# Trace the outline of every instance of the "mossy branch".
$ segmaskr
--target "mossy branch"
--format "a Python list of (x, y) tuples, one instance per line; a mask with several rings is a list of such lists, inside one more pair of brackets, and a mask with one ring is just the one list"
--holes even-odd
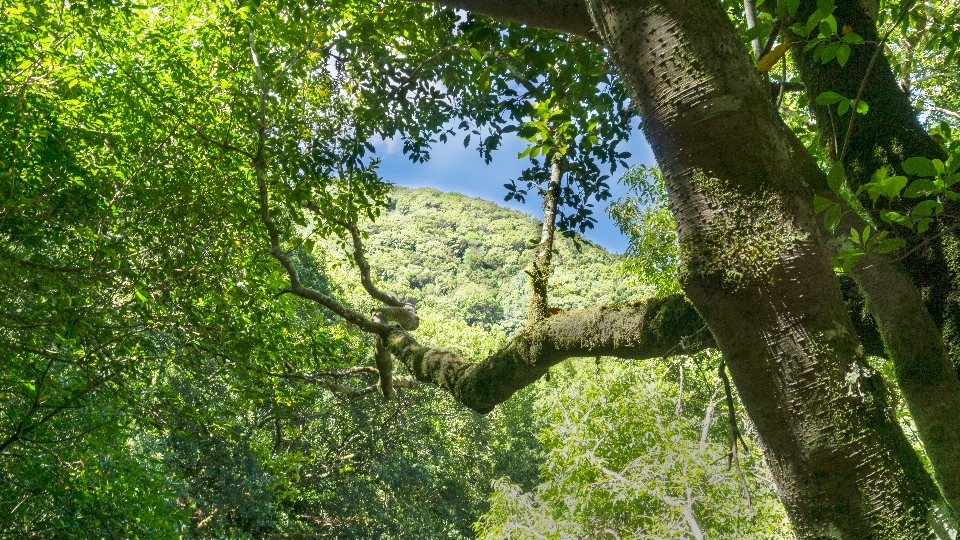
[[(536, 327), (528, 327), (499, 351), (480, 361), (473, 361), (448, 351), (424, 347), (409, 334), (398, 328), (383, 337), (388, 350), (410, 370), (418, 381), (436, 385), (448, 391), (464, 406), (484, 414), (545, 374), (549, 368), (568, 358), (580, 357), (609, 356), (631, 359), (651, 358), (698, 351), (714, 345), (709, 333), (701, 332), (703, 321), (692, 305), (681, 294), (668, 297), (602, 306), (560, 314), (549, 318)], [(535, 342), (539, 348), (536, 358), (531, 358), (531, 346)], [(688, 336), (699, 336), (697, 340), (684, 341)]]
[(560, 194), (560, 185), (563, 173), (563, 157), (557, 153), (551, 160), (551, 174), (549, 182), (544, 194), (543, 211), (543, 220), (540, 241), (533, 255), (529, 271), (531, 292), (528, 310), (528, 326), (536, 326), (548, 317), (548, 284), (551, 269), (558, 201)]

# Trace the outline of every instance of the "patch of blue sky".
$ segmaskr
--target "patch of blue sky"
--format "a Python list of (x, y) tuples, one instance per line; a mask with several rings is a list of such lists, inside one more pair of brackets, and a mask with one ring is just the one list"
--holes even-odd
[[(378, 156), (382, 159), (380, 173), (384, 180), (403, 187), (429, 187), (444, 191), (452, 191), (489, 200), (506, 207), (525, 212), (535, 217), (542, 216), (541, 198), (528, 196), (525, 203), (504, 200), (507, 191), (503, 184), (519, 177), (522, 170), (528, 167), (529, 159), (516, 157), (526, 146), (527, 142), (511, 135), (504, 135), (502, 147), (493, 154), (493, 161), (487, 165), (473, 144), (464, 149), (461, 137), (450, 137), (447, 143), (434, 145), (430, 153), (432, 159), (422, 164), (413, 163), (402, 151), (402, 142), (388, 139), (375, 144)], [(613, 197), (599, 204), (595, 202), (594, 217), (598, 220), (594, 228), (586, 231), (584, 237), (614, 253), (623, 253), (627, 247), (627, 240), (606, 213), (607, 204), (626, 193), (626, 189), (617, 182), (624, 169), (619, 167), (609, 182)], [(632, 153), (627, 163), (654, 164), (652, 152), (639, 129), (634, 129), (632, 138), (619, 146), (618, 150)]]

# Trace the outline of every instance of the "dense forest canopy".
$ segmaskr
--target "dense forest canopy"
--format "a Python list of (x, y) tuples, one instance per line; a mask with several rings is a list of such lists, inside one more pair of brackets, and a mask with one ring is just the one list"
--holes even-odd
[[(403, 536), (413, 529), (427, 537), (572, 535), (845, 538), (956, 538), (960, 499), (960, 306), (956, 182), (960, 180), (959, 5), (951, 1), (764, 0), (729, 1), (541, 0), (112, 3), (3, 0), (0, 23), (0, 356), (2, 533), (15, 536)], [(543, 200), (541, 220), (520, 240), (492, 209), (451, 202), (470, 216), (429, 215), (431, 194), (394, 191), (380, 174), (373, 141), (397, 136), (416, 163), (457, 132), (490, 161), (505, 137), (521, 137), (530, 166), (516, 179), (503, 179), (506, 199)], [(620, 175), (632, 192), (610, 210), (632, 243), (623, 265), (578, 239)], [(618, 148), (638, 115), (659, 167), (633, 167)], [(590, 358), (559, 369), (555, 391), (533, 384), (570, 358)], [(728, 408), (729, 425), (713, 428), (714, 409)], [(711, 456), (727, 457), (726, 476)]]

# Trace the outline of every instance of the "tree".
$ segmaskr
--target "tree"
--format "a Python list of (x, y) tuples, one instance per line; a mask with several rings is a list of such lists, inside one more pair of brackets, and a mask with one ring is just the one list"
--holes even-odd
[[(227, 354), (260, 351), (261, 368), (304, 368), (337, 340), (312, 341), (295, 327), (292, 298), (269, 296), (276, 288), (325, 308), (310, 322), (319, 329), (334, 315), (373, 338), (380, 392), (388, 399), (411, 380), (393, 376), (395, 358), (420, 382), (435, 384), (476, 412), (487, 413), (566, 358), (603, 355), (643, 359), (717, 347), (757, 433), (790, 520), (801, 538), (948, 538), (956, 535), (955, 511), (960, 505), (960, 388), (957, 371), (953, 209), (958, 150), (947, 123), (939, 128), (940, 144), (923, 129), (900, 83), (912, 72), (907, 52), (894, 77), (877, 24), (896, 29), (906, 20), (925, 29), (901, 42), (914, 50), (942, 48), (956, 59), (956, 6), (905, 3), (870, 12), (866, 2), (786, 0), (763, 4), (746, 36), (754, 40), (755, 66), (724, 5), (717, 1), (491, 0), (436, 2), (494, 17), (487, 19), (417, 4), (370, 5), (345, 1), (316, 5), (243, 3), (184, 10), (168, 20), (127, 6), (71, 7), (76, 26), (37, 38), (34, 24), (5, 25), (4, 128), (13, 144), (4, 157), (4, 255), (9, 321), (1, 337), (28, 358), (5, 375), (13, 419), (4, 428), (0, 452), (66, 416), (150, 349), (166, 339)], [(369, 137), (401, 135), (413, 160), (428, 159), (431, 143), (446, 141), (451, 118), (478, 137), (487, 158), (511, 130), (531, 142), (532, 165), (507, 196), (544, 195), (544, 219), (532, 260), (528, 324), (502, 348), (479, 362), (416, 342), (417, 311), (405, 300), (378, 288), (363, 251), (362, 219), (376, 219), (388, 196), (369, 154)], [(679, 241), (679, 294), (553, 314), (548, 287), (555, 228), (590, 227), (589, 204), (610, 196), (599, 166), (625, 165), (616, 147), (633, 112), (639, 114), (666, 183)], [(373, 315), (304, 280), (296, 248), (311, 249), (316, 236), (340, 238), (352, 254)], [(812, 153), (784, 122), (777, 104), (795, 81), (762, 75), (790, 48), (817, 125), (791, 124), (802, 135), (816, 134)], [(929, 476), (889, 409), (887, 386), (863, 355), (889, 356), (938, 482)], [(271, 318), (282, 332), (257, 334), (241, 322), (251, 315), (234, 302), (252, 284), (257, 292), (256, 319)], [(34, 10), (13, 8), (11, 19), (56, 21), (66, 6), (44, 5)], [(167, 25), (150, 29), (149, 58), (141, 58), (137, 34), (122, 31), (157, 19)], [(54, 287), (100, 295), (74, 308), (72, 294), (43, 294)], [(162, 150), (164, 167), (178, 162), (193, 174), (173, 174), (152, 163)], [(865, 298), (876, 325), (847, 309)], [(269, 270), (260, 250), (263, 240), (284, 274)], [(124, 114), (122, 135), (106, 119), (114, 108)], [(934, 99), (950, 80), (931, 86), (924, 99)], [(837, 279), (832, 258), (856, 285)], [(127, 255), (146, 245), (146, 262)], [(86, 77), (53, 67), (81, 66)], [(51, 383), (44, 366), (63, 368)], [(187, 290), (172, 283), (173, 275), (189, 281)], [(825, 175), (816, 159), (832, 164)]]
[[(682, 337), (696, 335), (703, 320), (730, 368), (744, 404), (759, 433), (791, 519), (801, 537), (893, 538), (925, 537), (954, 529), (952, 512), (885, 410), (885, 386), (863, 360), (863, 349), (846, 309), (830, 260), (829, 236), (811, 206), (814, 195), (834, 199), (825, 174), (778, 116), (726, 13), (718, 3), (514, 2), (475, 2), (456, 5), (502, 18), (578, 33), (602, 42), (631, 92), (665, 177), (680, 238), (681, 284), (693, 307), (678, 298), (590, 310), (533, 324), (502, 351), (478, 364), (417, 346), (404, 331), (368, 326), (418, 378), (447, 388), (464, 404), (484, 413), (563, 358), (601, 353), (622, 356), (665, 355)], [(923, 306), (916, 284), (893, 258), (877, 251), (861, 255), (850, 270), (869, 301), (947, 499), (956, 506), (957, 376), (932, 317), (936, 306)], [(882, 45), (870, 14), (860, 4), (781, 4), (778, 12), (788, 32), (809, 34), (821, 22), (856, 32), (864, 43), (840, 63), (845, 76), (832, 79), (818, 67), (804, 69), (804, 50), (810, 39), (794, 45), (808, 88), (851, 80), (884, 91), (877, 101), (897, 114), (876, 115), (883, 122), (899, 122), (880, 130), (854, 129), (857, 139), (833, 132), (834, 160), (847, 167), (847, 146), (873, 157), (884, 142), (867, 138), (896, 130), (901, 146), (880, 156), (913, 179), (924, 175), (907, 164), (908, 158), (941, 159), (946, 157), (916, 121), (901, 88), (869, 84), (871, 78), (893, 80), (879, 50)], [(869, 193), (865, 179), (856, 175), (853, 160), (847, 178), (856, 195)], [(846, 212), (857, 231), (866, 229), (859, 214)], [(904, 236), (912, 251), (931, 242)], [(863, 96), (857, 95), (851, 100), (856, 111)], [(831, 96), (816, 95), (828, 107)], [(827, 140), (832, 133), (820, 128), (820, 136)]]

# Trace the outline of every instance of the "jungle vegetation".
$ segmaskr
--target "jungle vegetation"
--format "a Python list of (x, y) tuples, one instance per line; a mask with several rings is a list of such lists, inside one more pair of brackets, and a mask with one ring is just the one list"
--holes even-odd
[[(467, 537), (638, 537), (864, 539), (956, 538), (960, 505), (960, 306), (956, 184), (960, 177), (958, 62), (960, 5), (953, 1), (783, 0), (496, 0), (136, 3), (3, 0), (0, 4), (0, 499), (0, 534), (16, 537)], [(373, 142), (392, 136), (417, 163), (458, 132), (489, 161), (506, 136), (526, 139), (529, 169), (505, 183), (505, 198), (543, 201), (537, 224), (498, 218), (500, 209), (433, 193), (394, 191), (380, 172)], [(618, 178), (633, 189), (610, 210), (632, 241), (629, 256), (618, 261), (578, 238)], [(636, 116), (659, 166), (633, 168), (617, 144), (629, 137)]]

